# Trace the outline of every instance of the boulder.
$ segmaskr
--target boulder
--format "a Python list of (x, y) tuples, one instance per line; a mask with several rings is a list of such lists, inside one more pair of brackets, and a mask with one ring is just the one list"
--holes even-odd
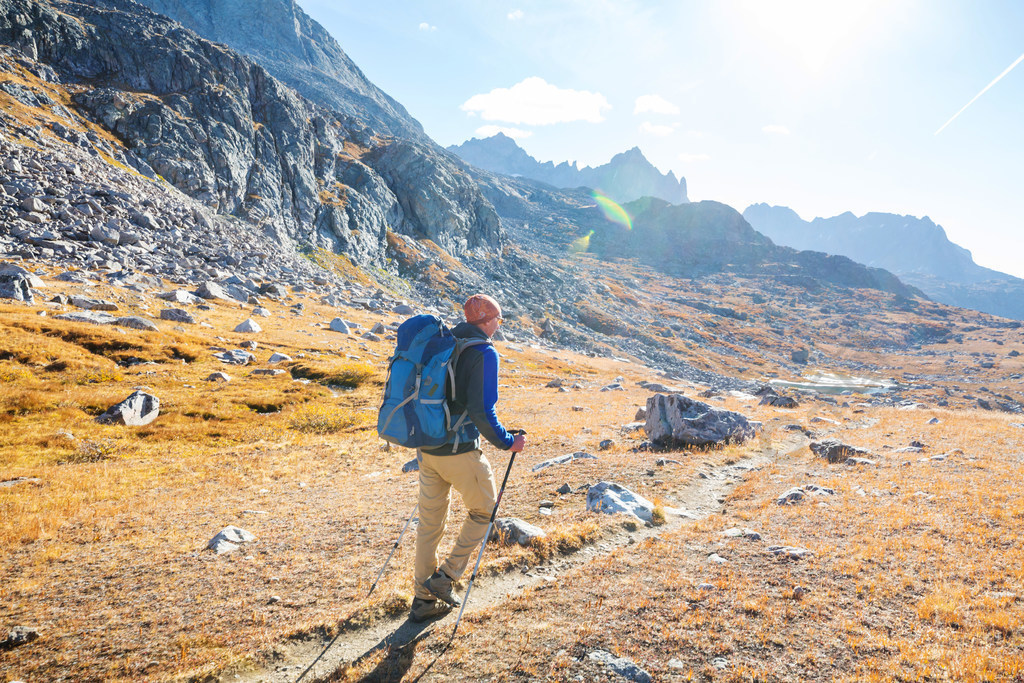
[(851, 458), (865, 458), (872, 455), (871, 453), (862, 449), (845, 444), (835, 439), (827, 439), (819, 442), (811, 442), (809, 446), (812, 452), (819, 457), (825, 458), (830, 463), (844, 463)]
[(396, 306), (392, 309), (392, 312), (398, 315), (405, 315), (410, 316), (415, 315), (416, 311), (413, 307), (405, 304), (401, 304)]
[(59, 281), (80, 284), (90, 284), (92, 281), (88, 278), (80, 271), (66, 271), (57, 275), (55, 279)]
[(252, 314), (253, 316), (264, 317), (270, 317), (270, 313), (268, 309), (262, 307), (258, 307), (253, 309)]
[(791, 351), (791, 359), (794, 363), (801, 364), (806, 364), (809, 359), (809, 350), (805, 349), (799, 349)]
[(158, 331), (159, 329), (156, 324), (149, 320), (138, 316), (127, 316), (114, 318), (111, 324), (144, 331)]
[(229, 351), (225, 351), (213, 354), (217, 359), (225, 363), (239, 365), (246, 365), (256, 360), (254, 354), (241, 349), (237, 349)]
[(759, 405), (764, 405), (781, 408), (795, 408), (799, 406), (798, 401), (793, 397), (771, 393), (772, 394), (764, 394), (761, 398)]
[(351, 330), (348, 324), (342, 318), (336, 318), (331, 321), (330, 326), (330, 330), (346, 334), (351, 334)]
[(129, 426), (142, 426), (153, 422), (159, 414), (160, 400), (156, 397), (141, 390), (137, 390), (128, 397), (119, 403), (111, 407), (95, 420), (102, 424), (109, 424), (122, 423)]
[(232, 552), (238, 549), (239, 544), (254, 541), (255, 537), (253, 534), (241, 528), (229, 525), (212, 538), (208, 543), (207, 548), (215, 551), (218, 555)]
[(113, 324), (117, 318), (107, 313), (97, 312), (71, 312), (54, 316), (54, 319), (75, 322), (79, 322), (104, 325), (109, 324)]
[(219, 371), (210, 374), (205, 381), (216, 382), (231, 382), (231, 377), (223, 372)]
[(645, 430), (652, 443), (661, 448), (700, 446), (728, 443), (741, 443), (755, 436), (761, 429), (761, 423), (753, 421), (738, 413), (714, 407), (679, 394), (656, 394), (647, 400)]
[(110, 301), (74, 296), (70, 296), (70, 303), (75, 306), (86, 310), (115, 311), (119, 310), (116, 304)]
[(272, 354), (268, 361), (271, 364), (275, 364), (281, 362), (285, 362), (292, 361), (292, 358), (286, 354), (279, 353), (275, 352), (277, 353)]
[(162, 320), (190, 324), (194, 324), (197, 322), (193, 315), (187, 311), (180, 309), (164, 309), (160, 311), (159, 318)]
[(573, 453), (546, 460), (534, 466), (531, 471), (536, 472), (551, 466), (563, 464), (571, 462), (576, 459), (598, 459), (596, 456), (582, 451), (578, 451)]
[(0, 280), (0, 298), (31, 303), (35, 302), (29, 278), (25, 276), (19, 276), (4, 280)]
[(10, 650), (14, 648), (37, 640), (40, 636), (39, 630), (33, 627), (19, 626), (14, 626), (9, 633), (5, 640), (0, 641), (0, 651)]
[(246, 302), (248, 297), (245, 293), (239, 296), (235, 296), (225, 287), (215, 282), (208, 281), (204, 283), (195, 291), (195, 295), (204, 299), (211, 300), (237, 301)]
[(654, 506), (652, 502), (617, 483), (602, 481), (592, 486), (588, 489), (586, 502), (588, 510), (608, 514), (626, 514), (645, 522), (652, 522)]
[(627, 658), (617, 657), (611, 653), (603, 650), (596, 650), (589, 653), (589, 659), (602, 665), (624, 679), (637, 683), (649, 683), (653, 680), (650, 674), (635, 663)]
[(245, 333), (258, 333), (262, 331), (262, 329), (259, 324), (255, 322), (252, 318), (248, 318), (234, 328), (234, 332)]
[(535, 538), (545, 538), (546, 532), (542, 529), (517, 518), (497, 518), (495, 522), (490, 540), (504, 540), (507, 544), (516, 543), (522, 546), (529, 546)]
[(173, 303), (195, 305), (200, 303), (204, 300), (193, 294), (181, 289), (177, 289), (172, 291), (157, 294), (158, 299), (159, 298)]

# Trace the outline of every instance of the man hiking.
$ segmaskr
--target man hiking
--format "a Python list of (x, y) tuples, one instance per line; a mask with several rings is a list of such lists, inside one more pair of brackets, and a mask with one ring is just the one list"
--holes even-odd
[[(502, 321), (500, 306), (492, 297), (476, 293), (463, 304), (466, 320), (451, 331), (457, 339), (475, 343), (464, 346), (456, 362), (455, 383), (448, 398), (451, 419), (465, 415), (444, 446), (419, 449), (419, 522), (416, 539), (415, 592), (410, 618), (417, 623), (442, 615), (462, 602), (452, 586), (463, 574), (473, 551), (484, 538), (496, 499), (496, 487), (491, 467), (480, 448), (481, 435), (499, 449), (520, 452), (525, 446), (525, 436), (510, 434), (496, 417), (495, 407), (498, 397), (498, 354), (489, 341)], [(439, 564), (438, 546), (446, 527), (452, 486), (459, 492), (468, 512), (455, 544), (447, 558)]]

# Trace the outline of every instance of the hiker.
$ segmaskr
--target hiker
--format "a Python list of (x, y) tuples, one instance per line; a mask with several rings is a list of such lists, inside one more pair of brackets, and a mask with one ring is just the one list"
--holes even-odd
[[(415, 576), (415, 593), (410, 616), (413, 621), (420, 622), (444, 614), (462, 602), (452, 586), (463, 575), (473, 551), (484, 538), (496, 499), (496, 488), (491, 466), (479, 447), (481, 435), (499, 449), (519, 452), (525, 448), (525, 436), (510, 434), (497, 418), (494, 408), (498, 398), (498, 354), (490, 343), (479, 343), (463, 348), (455, 368), (455, 385), (448, 398), (450, 413), (453, 417), (466, 413), (470, 421), (449, 435), (449, 442), (439, 447), (418, 449), (419, 471), (419, 522), (416, 539)], [(457, 339), (489, 340), (502, 322), (501, 308), (492, 297), (476, 293), (463, 304), (466, 320), (451, 331)], [(460, 493), (468, 512), (452, 551), (439, 565), (438, 546), (446, 527), (452, 486)]]

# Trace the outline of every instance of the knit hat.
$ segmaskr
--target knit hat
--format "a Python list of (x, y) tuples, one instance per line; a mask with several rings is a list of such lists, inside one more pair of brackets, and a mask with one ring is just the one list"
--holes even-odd
[(501, 309), (498, 303), (492, 298), (484, 294), (476, 294), (467, 299), (464, 305), (465, 316), (468, 323), (476, 325), (481, 325), (501, 316)]

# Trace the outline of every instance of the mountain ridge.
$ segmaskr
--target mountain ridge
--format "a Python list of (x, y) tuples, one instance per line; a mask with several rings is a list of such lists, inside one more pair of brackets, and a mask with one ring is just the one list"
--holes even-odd
[(929, 218), (870, 211), (859, 217), (849, 211), (829, 218), (818, 217), (806, 222), (791, 208), (760, 203), (747, 207), (742, 214), (755, 228), (778, 243), (800, 249), (810, 249), (843, 255), (868, 265), (885, 268), (937, 300), (945, 303), (1024, 320), (1024, 279), (981, 266), (974, 262), (970, 251), (949, 240), (944, 229)]
[(511, 138), (500, 133), (485, 139), (473, 138), (459, 145), (452, 145), (446, 148), (467, 162), (482, 169), (507, 175), (522, 176), (561, 188), (588, 187), (599, 191), (619, 203), (625, 203), (646, 196), (653, 196), (675, 204), (689, 202), (685, 178), (677, 179), (672, 171), (663, 174), (649, 162), (638, 147), (617, 154), (607, 163), (594, 167), (586, 166), (580, 169), (576, 163), (562, 162), (557, 165), (550, 161), (542, 163), (533, 158)]

